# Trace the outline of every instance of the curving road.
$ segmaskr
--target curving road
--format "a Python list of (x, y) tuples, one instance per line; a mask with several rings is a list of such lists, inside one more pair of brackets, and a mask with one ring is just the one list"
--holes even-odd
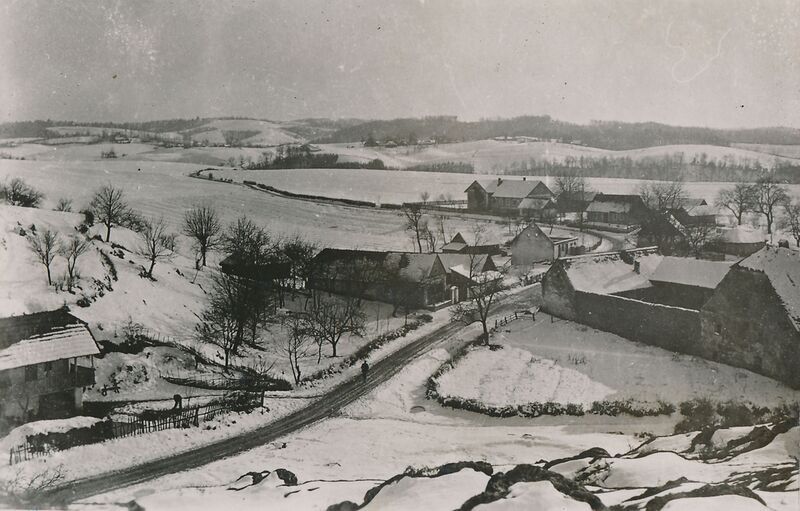
[[(144, 482), (169, 474), (193, 469), (230, 456), (264, 445), (324, 419), (368, 393), (391, 378), (409, 362), (462, 328), (464, 324), (450, 323), (399, 349), (385, 358), (372, 364), (366, 384), (359, 375), (335, 387), (320, 399), (300, 410), (252, 431), (195, 449), (114, 472), (107, 473), (75, 481), (42, 495), (35, 503), (42, 507), (61, 506), (96, 495)], [(532, 298), (531, 291), (539, 286), (505, 298), (492, 314), (503, 314), (513, 310)]]

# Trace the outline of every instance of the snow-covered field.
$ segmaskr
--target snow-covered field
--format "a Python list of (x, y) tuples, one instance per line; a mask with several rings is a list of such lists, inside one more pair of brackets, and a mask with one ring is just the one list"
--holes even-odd
[[(444, 349), (436, 349), (419, 358), (370, 395), (343, 410), (342, 414), (287, 437), (285, 450), (267, 446), (198, 468), (74, 503), (74, 509), (87, 509), (134, 500), (148, 510), (208, 504), (218, 508), (295, 510), (322, 510), (342, 501), (365, 504), (367, 491), (412, 466), (418, 469), (414, 476), (399, 477), (379, 490), (363, 509), (453, 509), (487, 489), (488, 476), (472, 468), (455, 469), (437, 476), (437, 465), (462, 461), (487, 462), (498, 478), (501, 471), (513, 475), (515, 466), (527, 463), (550, 470), (526, 469), (523, 476), (486, 509), (590, 509), (574, 497), (576, 492), (549, 482), (563, 475), (608, 505), (642, 506), (656, 496), (687, 492), (742, 477), (768, 507), (748, 496), (703, 497), (688, 495), (672, 502), (673, 509), (709, 509), (704, 503), (714, 506), (721, 497), (731, 509), (793, 510), (797, 500), (797, 427), (779, 435), (764, 447), (742, 441), (737, 456), (715, 463), (703, 459), (719, 449), (719, 439), (709, 447), (691, 451), (689, 442), (697, 433), (660, 438), (637, 449), (642, 442), (631, 433), (654, 426), (650, 420), (587, 417), (572, 426), (555, 425), (550, 416), (534, 420), (477, 418), (442, 409), (424, 398), (423, 382), (448, 355)], [(271, 474), (258, 483), (249, 472), (265, 475), (281, 467), (297, 475), (298, 485), (288, 486)], [(720, 432), (718, 437), (736, 441), (751, 432), (752, 427)], [(680, 477), (688, 477), (675, 488), (653, 489)], [(758, 482), (768, 471), (778, 471), (769, 484)], [(600, 448), (594, 456), (578, 457), (582, 450)], [(655, 453), (652, 448), (675, 451)]]
[(551, 321), (549, 316), (539, 313), (535, 322), (528, 319), (511, 322), (493, 335), (492, 342), (504, 348), (494, 351), (482, 347), (474, 348), (451, 370), (439, 377), (440, 395), (473, 399), (491, 406), (500, 406), (552, 401), (564, 404), (571, 403), (589, 404), (596, 400), (629, 400), (654, 404), (660, 401), (675, 404), (697, 398), (707, 398), (717, 401), (735, 401), (773, 407), (798, 402), (800, 393), (772, 379), (744, 370), (630, 341), (615, 335), (563, 320)]

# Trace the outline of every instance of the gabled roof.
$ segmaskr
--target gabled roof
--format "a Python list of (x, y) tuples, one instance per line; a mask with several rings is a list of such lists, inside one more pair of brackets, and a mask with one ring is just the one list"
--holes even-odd
[[(627, 257), (633, 259), (631, 263), (626, 262), (620, 252), (613, 252), (587, 256), (579, 256), (560, 259), (558, 263), (563, 264), (566, 273), (575, 291), (581, 291), (600, 294), (613, 294), (636, 289), (652, 287), (649, 277), (664, 257), (655, 253), (653, 249), (636, 249), (628, 252)], [(639, 262), (639, 272), (635, 271), (633, 261)]]
[(467, 270), (472, 266), (473, 274), (489, 270), (495, 270), (496, 268), (490, 255), (484, 254), (473, 254), (475, 255), (465, 254), (446, 253), (438, 255), (447, 273), (450, 274), (456, 266)]
[(588, 191), (584, 192), (577, 191), (575, 192), (565, 192), (561, 193), (558, 197), (558, 201), (574, 201), (589, 202), (593, 201), (597, 193)]
[(706, 199), (700, 198), (686, 198), (682, 200), (682, 206), (688, 210), (688, 209), (699, 206), (703, 206), (707, 205)]
[(551, 199), (535, 198), (525, 198), (519, 203), (518, 209), (533, 210), (537, 211), (542, 210), (554, 205), (553, 201)]
[(586, 209), (587, 212), (606, 212), (626, 213), (630, 211), (632, 207), (632, 203), (625, 201), (599, 201), (595, 200), (588, 205)]
[(241, 277), (257, 280), (269, 280), (290, 278), (291, 274), (291, 264), (287, 262), (274, 262), (263, 264), (242, 264), (239, 257), (235, 255), (231, 255), (220, 261), (219, 264), (223, 272)]
[(531, 195), (538, 186), (543, 186), (546, 191), (546, 195), (550, 196), (553, 194), (541, 180), (514, 179), (508, 179), (500, 178), (493, 180), (480, 182), (475, 180), (465, 191), (477, 184), (487, 192), (497, 198), (516, 198), (520, 199), (525, 198)]
[(65, 359), (99, 354), (100, 350), (86, 324), (63, 309), (25, 315), (0, 318), (0, 371), (18, 367)]
[(343, 268), (348, 264), (368, 262), (374, 264), (387, 271), (399, 271), (400, 275), (414, 282), (419, 282), (431, 275), (436, 264), (441, 264), (438, 254), (425, 254), (405, 252), (391, 252), (324, 248), (315, 258), (315, 265), (322, 270), (331, 269), (336, 270), (338, 266)]
[(524, 238), (529, 238), (533, 237), (536, 238), (541, 237), (551, 243), (556, 244), (578, 239), (575, 237), (558, 237), (549, 235), (535, 223), (531, 222), (510, 241), (510, 245), (512, 246), (520, 240)]
[(800, 252), (785, 248), (766, 246), (735, 265), (751, 271), (761, 272), (765, 274), (782, 303), (790, 319), (796, 328), (800, 331)]
[(728, 272), (733, 262), (729, 261), (711, 261), (680, 257), (665, 256), (661, 262), (650, 277), (650, 281), (678, 284), (709, 289), (715, 289)]

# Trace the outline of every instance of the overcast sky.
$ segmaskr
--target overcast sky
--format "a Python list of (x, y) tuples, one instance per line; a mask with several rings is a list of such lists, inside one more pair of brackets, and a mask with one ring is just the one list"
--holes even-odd
[(328, 0), (248, 1), (62, 1), (0, 0), (0, 121), (42, 118), (88, 120), (143, 120), (181, 117), (238, 115), (283, 120), (305, 117), (387, 118), (445, 114), (467, 119), (542, 114), (577, 122), (601, 119), (725, 127), (786, 125), (800, 127), (800, 0), (646, 1), (371, 1)]

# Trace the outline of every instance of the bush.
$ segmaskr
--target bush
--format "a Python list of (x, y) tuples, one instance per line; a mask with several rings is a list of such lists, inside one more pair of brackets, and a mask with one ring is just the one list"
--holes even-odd
[(19, 178), (14, 178), (8, 183), (0, 186), (0, 198), (9, 204), (14, 206), (29, 207), (39, 207), (44, 196), (44, 194), (29, 185), (23, 180)]
[(52, 450), (62, 450), (81, 445), (101, 442), (113, 438), (113, 423), (109, 420), (94, 423), (91, 427), (75, 428), (65, 432), (42, 433), (28, 436), (26, 439), (30, 445), (33, 452), (46, 452)]
[(84, 220), (83, 223), (90, 227), (94, 225), (95, 219), (94, 212), (90, 209), (86, 208), (88, 209), (81, 210), (80, 213), (84, 216)]

